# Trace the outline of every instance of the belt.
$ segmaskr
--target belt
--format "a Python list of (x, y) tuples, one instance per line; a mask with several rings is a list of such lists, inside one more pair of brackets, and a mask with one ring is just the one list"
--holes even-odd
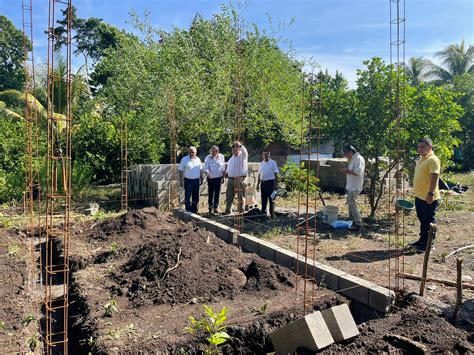
[(275, 181), (275, 179), (270, 179), (272, 180), (262, 180), (262, 182), (268, 182)]
[(238, 177), (227, 177), (230, 179), (238, 179), (245, 178), (248, 176), (242, 176)]

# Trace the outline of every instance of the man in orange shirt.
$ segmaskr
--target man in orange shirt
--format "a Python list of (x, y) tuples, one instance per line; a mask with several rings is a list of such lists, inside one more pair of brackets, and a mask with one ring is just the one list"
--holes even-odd
[(436, 223), (435, 215), (438, 204), (440, 198), (440, 194), (438, 186), (438, 181), (440, 173), (440, 160), (434, 153), (432, 140), (428, 138), (421, 138), (418, 143), (417, 148), (420, 158), (416, 165), (413, 183), (413, 189), (416, 197), (415, 201), (415, 205), (418, 219), (420, 223), (420, 235), (419, 240), (410, 245), (418, 251), (425, 252), (427, 245), (429, 228), (431, 223)]

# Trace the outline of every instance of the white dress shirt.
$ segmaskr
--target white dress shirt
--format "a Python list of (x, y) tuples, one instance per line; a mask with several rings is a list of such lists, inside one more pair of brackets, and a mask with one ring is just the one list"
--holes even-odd
[(204, 169), (206, 174), (210, 175), (210, 178), (219, 178), (223, 176), (223, 172), (225, 171), (225, 160), (223, 155), (219, 153), (214, 157), (209, 154), (205, 159), (204, 165)]
[(248, 152), (246, 148), (242, 145), (238, 156), (232, 155), (227, 164), (227, 173), (229, 177), (246, 177), (248, 174)]
[(260, 175), (260, 180), (264, 181), (273, 180), (275, 179), (275, 174), (279, 174), (279, 170), (275, 161), (271, 159), (267, 160), (269, 161), (262, 160), (264, 161), (260, 162), (259, 169), (258, 171)]
[(201, 162), (200, 158), (196, 156), (195, 156), (192, 160), (188, 154), (187, 156), (183, 157), (179, 165), (178, 170), (184, 172), (184, 178), (191, 179), (196, 179), (200, 178), (201, 174)]
[(348, 166), (348, 170), (353, 170), (356, 175), (350, 174), (346, 174), (346, 191), (356, 191), (361, 192), (363, 188), (364, 179), (365, 171), (365, 161), (363, 157), (357, 152), (356, 152), (350, 161)]

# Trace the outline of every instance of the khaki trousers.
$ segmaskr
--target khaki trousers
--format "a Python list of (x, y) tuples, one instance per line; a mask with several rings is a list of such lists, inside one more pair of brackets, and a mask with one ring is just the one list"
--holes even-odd
[(226, 212), (230, 212), (235, 195), (237, 195), (238, 201), (238, 211), (243, 212), (245, 203), (246, 190), (246, 186), (245, 177), (240, 177), (236, 178), (227, 178), (226, 203)]
[(353, 221), (355, 225), (360, 226), (362, 226), (362, 221), (357, 202), (360, 192), (358, 191), (347, 191), (347, 201), (349, 212), (349, 219)]

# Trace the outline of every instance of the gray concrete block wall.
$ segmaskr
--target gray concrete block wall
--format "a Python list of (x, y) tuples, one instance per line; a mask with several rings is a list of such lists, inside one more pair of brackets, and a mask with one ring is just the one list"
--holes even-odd
[[(170, 202), (170, 191), (174, 190), (179, 192), (179, 202), (175, 200), (175, 205), (184, 203), (184, 192), (179, 186), (179, 178), (178, 165), (173, 168), (172, 164), (162, 164), (158, 165), (133, 165), (128, 172), (128, 194), (131, 204), (138, 204), (148, 206), (154, 206), (161, 209), (168, 209)], [(248, 163), (249, 175), (247, 179), (247, 184), (248, 188), (247, 193), (249, 203), (260, 203), (259, 194), (256, 193), (255, 188), (258, 176), (258, 169), (259, 163)], [(207, 207), (208, 186), (205, 181), (200, 188), (200, 205)], [(227, 187), (227, 182), (221, 188), (221, 201), (225, 202), (225, 195)]]
[[(384, 313), (388, 312), (394, 301), (394, 292), (371, 282), (349, 274), (328, 265), (323, 264), (311, 259), (306, 259), (289, 250), (280, 247), (251, 235), (244, 233), (240, 233), (236, 230), (221, 223), (215, 222), (201, 216), (177, 208), (172, 211), (174, 216), (186, 222), (193, 221), (203, 228), (213, 232), (218, 237), (231, 244), (237, 245), (245, 251), (257, 254), (263, 258), (274, 262), (277, 264), (290, 269), (303, 275), (306, 266), (308, 276), (314, 275), (318, 284), (341, 294), (344, 296), (379, 312)], [(298, 270), (295, 269), (298, 264)]]

